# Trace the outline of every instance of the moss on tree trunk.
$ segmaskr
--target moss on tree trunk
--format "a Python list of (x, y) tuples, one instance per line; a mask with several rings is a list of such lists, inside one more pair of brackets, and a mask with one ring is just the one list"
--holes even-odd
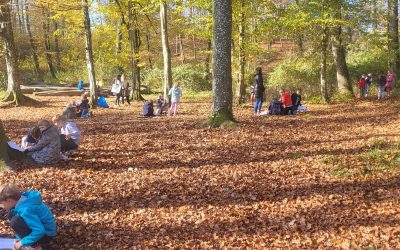
[(15, 103), (16, 106), (21, 105), (25, 103), (25, 98), (23, 94), (19, 91), (15, 92), (16, 91), (7, 91), (3, 98), (2, 99), (3, 102), (10, 102)]
[(231, 111), (227, 109), (221, 109), (216, 112), (215, 111), (209, 119), (207, 125), (212, 128), (216, 127), (229, 128), (233, 128), (237, 127), (236, 123), (234, 120), (233, 115)]

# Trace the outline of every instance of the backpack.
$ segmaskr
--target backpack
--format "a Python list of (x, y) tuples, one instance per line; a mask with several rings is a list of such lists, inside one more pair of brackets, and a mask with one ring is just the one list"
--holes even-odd
[(282, 115), (283, 113), (283, 109), (282, 102), (280, 101), (273, 101), (270, 103), (269, 114), (272, 115)]
[(147, 101), (144, 103), (143, 110), (143, 116), (147, 117), (154, 116), (154, 114), (153, 103), (149, 101)]

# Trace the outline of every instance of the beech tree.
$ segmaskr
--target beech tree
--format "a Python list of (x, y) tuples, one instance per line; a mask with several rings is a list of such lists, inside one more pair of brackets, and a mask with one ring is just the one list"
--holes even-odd
[(214, 40), (213, 55), (213, 75), (212, 90), (213, 94), (212, 105), (212, 117), (210, 121), (210, 126), (221, 126), (224, 122), (233, 120), (232, 101), (232, 78), (231, 55), (232, 27), (232, 0), (213, 0), (213, 36)]
[(166, 99), (168, 92), (168, 88), (169, 90), (172, 86), (172, 73), (171, 60), (169, 44), (168, 35), (167, 14), (167, 5), (165, 0), (160, 0), (160, 15), (161, 29), (162, 45), (163, 51), (164, 73), (164, 98)]
[(3, 101), (10, 101), (18, 105), (24, 102), (24, 97), (21, 91), (20, 86), (20, 74), (19, 70), (18, 57), (16, 49), (14, 42), (14, 37), (11, 19), (11, 1), (7, 0), (0, 0), (0, 36), (3, 40), (5, 57), (7, 70), (7, 88), (5, 96), (3, 97)]

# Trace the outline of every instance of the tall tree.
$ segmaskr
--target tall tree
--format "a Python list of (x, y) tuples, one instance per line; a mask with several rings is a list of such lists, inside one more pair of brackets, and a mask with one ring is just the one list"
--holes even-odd
[(328, 38), (328, 30), (325, 26), (322, 31), (321, 52), (321, 65), (320, 82), (320, 86), (322, 101), (324, 102), (328, 102), (329, 100), (328, 92), (327, 79), (327, 58)]
[(131, 56), (132, 78), (133, 82), (132, 87), (133, 91), (132, 92), (132, 98), (135, 100), (144, 100), (140, 93), (141, 83), (140, 73), (139, 60), (139, 51), (141, 42), (140, 39), (140, 30), (138, 29), (137, 14), (133, 4), (132, 0), (129, 0), (128, 4), (129, 18), (129, 23), (128, 28), (131, 47)]
[(389, 68), (394, 72), (396, 76), (398, 76), (400, 63), (399, 49), (399, 45), (398, 16), (398, 0), (388, 0), (388, 40), (389, 62)]
[(5, 55), (7, 69), (8, 81), (7, 90), (5, 95), (2, 101), (11, 101), (17, 105), (23, 103), (24, 97), (21, 91), (20, 86), (20, 77), (18, 59), (17, 51), (14, 42), (14, 37), (11, 19), (11, 1), (7, 0), (0, 0), (0, 36), (3, 40), (4, 51)]
[(240, 0), (239, 29), (239, 40), (238, 44), (239, 48), (239, 77), (237, 91), (237, 100), (238, 104), (240, 104), (244, 103), (246, 98), (245, 83), (245, 62), (246, 64), (245, 55), (244, 41), (245, 35), (245, 0)]
[(89, 13), (89, 8), (88, 1), (86, 0), (82, 0), (82, 8), (84, 15), (84, 24), (85, 42), (86, 46), (85, 51), (86, 57), (86, 61), (88, 73), (90, 86), (90, 102), (92, 106), (98, 105), (97, 104), (96, 81), (95, 76), (95, 72), (93, 54), (92, 46), (91, 25)]
[(162, 44), (163, 50), (164, 72), (164, 98), (168, 97), (167, 96), (168, 91), (172, 86), (172, 75), (171, 60), (169, 44), (168, 37), (167, 14), (167, 5), (165, 0), (160, 0), (160, 16), (161, 28)]
[(25, 5), (25, 13), (26, 27), (29, 38), (30, 45), (32, 50), (33, 60), (34, 63), (36, 76), (40, 79), (42, 78), (42, 73), (40, 69), (39, 60), (37, 52), (37, 47), (33, 37), (32, 30), (31, 31), (30, 14), (29, 5), (27, 2)]
[(50, 30), (50, 16), (48, 8), (47, 10), (42, 4), (42, 16), (43, 22), (42, 20), (43, 32), (43, 37), (45, 45), (46, 60), (51, 76), (55, 79), (57, 78), (55, 72), (55, 71), (52, 60), (51, 49), (51, 45), (49, 36)]
[(219, 126), (225, 122), (233, 120), (232, 99), (232, 78), (231, 55), (232, 31), (232, 0), (213, 0), (213, 37), (214, 41), (213, 54), (213, 78), (212, 89), (213, 93), (212, 108), (212, 118), (210, 121), (210, 126)]
[(61, 68), (61, 53), (59, 43), (58, 25), (57, 21), (55, 21), (53, 22), (54, 26), (54, 41), (56, 57), (56, 62), (57, 70), (60, 70)]

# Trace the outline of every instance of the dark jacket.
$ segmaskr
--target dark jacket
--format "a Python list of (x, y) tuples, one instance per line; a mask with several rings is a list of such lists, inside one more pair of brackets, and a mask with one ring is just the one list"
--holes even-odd
[(84, 109), (89, 109), (89, 100), (87, 99), (83, 99), (85, 100), (82, 100), (79, 106), (79, 107), (81, 110)]
[(301, 95), (296, 94), (298, 93), (293, 93), (291, 96), (292, 104), (297, 107), (302, 105), (301, 102)]
[(263, 97), (263, 96), (265, 89), (263, 82), (263, 79), (262, 75), (260, 75), (256, 74), (254, 78), (255, 86), (254, 91), (256, 99), (257, 98)]
[(386, 76), (382, 74), (382, 76), (381, 74), (377, 81), (377, 85), (380, 86), (385, 86), (386, 82)]
[(26, 149), (29, 152), (33, 152), (32, 157), (34, 161), (40, 164), (50, 164), (57, 163), (60, 159), (60, 153), (61, 149), (60, 138), (58, 128), (53, 125), (48, 128), (42, 132), (41, 136), (36, 144)]

